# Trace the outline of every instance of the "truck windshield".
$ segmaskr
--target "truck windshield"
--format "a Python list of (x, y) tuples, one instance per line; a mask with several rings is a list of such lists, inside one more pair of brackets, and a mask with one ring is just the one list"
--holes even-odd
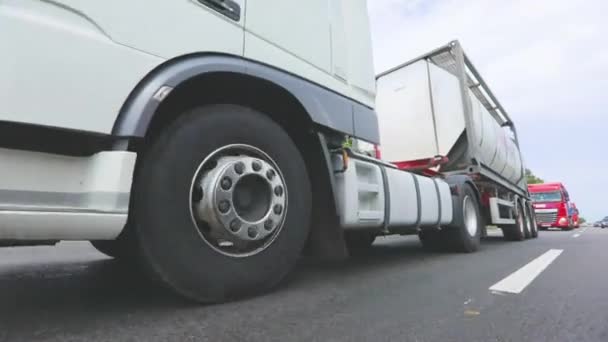
[(545, 192), (531, 193), (531, 197), (534, 202), (560, 202), (562, 199), (561, 193), (556, 191), (557, 192)]

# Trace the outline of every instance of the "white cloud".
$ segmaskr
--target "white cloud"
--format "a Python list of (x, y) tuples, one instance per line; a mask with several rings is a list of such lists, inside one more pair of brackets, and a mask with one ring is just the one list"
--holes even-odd
[(530, 167), (544, 178), (572, 183), (571, 190), (583, 212), (595, 217), (608, 215), (608, 208), (597, 200), (597, 187), (587, 187), (590, 179), (597, 184), (608, 184), (608, 159), (604, 141), (608, 141), (608, 21), (608, 1), (602, 0), (510, 0), (368, 0), (374, 43), (376, 70), (380, 72), (456, 39), (460, 40), (467, 53), (518, 126), (524, 155)]

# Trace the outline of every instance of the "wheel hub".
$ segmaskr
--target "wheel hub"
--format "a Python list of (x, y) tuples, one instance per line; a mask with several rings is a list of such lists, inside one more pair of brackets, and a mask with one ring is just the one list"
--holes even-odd
[[(286, 214), (287, 199), (286, 186), (280, 171), (274, 162), (261, 151), (252, 147), (245, 148), (239, 145), (239, 147), (224, 148), (222, 153), (213, 153), (219, 156), (210, 162), (208, 157), (201, 165), (193, 182), (192, 200), (192, 209), (193, 219), (201, 232), (205, 241), (220, 252), (234, 256), (249, 255), (266, 247), (272, 242), (281, 228)], [(206, 164), (214, 166), (210, 169), (206, 169)], [(234, 155), (238, 152), (247, 154)]]

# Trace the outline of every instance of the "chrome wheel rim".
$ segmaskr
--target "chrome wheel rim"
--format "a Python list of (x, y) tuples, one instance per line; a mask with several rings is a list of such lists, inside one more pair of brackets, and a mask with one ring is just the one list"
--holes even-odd
[(463, 214), (465, 226), (469, 235), (472, 237), (476, 236), (478, 228), (478, 219), (477, 214), (473, 200), (468, 196), (466, 196), (463, 201)]
[(235, 144), (221, 147), (209, 155), (201, 162), (192, 179), (189, 196), (191, 218), (202, 239), (217, 252), (232, 257), (248, 257), (259, 253), (269, 247), (276, 239), (283, 227), (288, 207), (288, 192), (284, 177), (276, 162), (260, 149), (249, 145)]

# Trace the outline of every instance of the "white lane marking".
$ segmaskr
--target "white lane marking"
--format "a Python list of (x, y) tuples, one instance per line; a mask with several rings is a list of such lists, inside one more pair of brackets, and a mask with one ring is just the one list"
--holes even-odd
[(577, 233), (573, 235), (573, 238), (577, 238), (582, 234), (579, 233)]
[(494, 291), (512, 293), (518, 294), (522, 291), (564, 251), (561, 249), (551, 249), (497, 283), (489, 288), (490, 291)]

